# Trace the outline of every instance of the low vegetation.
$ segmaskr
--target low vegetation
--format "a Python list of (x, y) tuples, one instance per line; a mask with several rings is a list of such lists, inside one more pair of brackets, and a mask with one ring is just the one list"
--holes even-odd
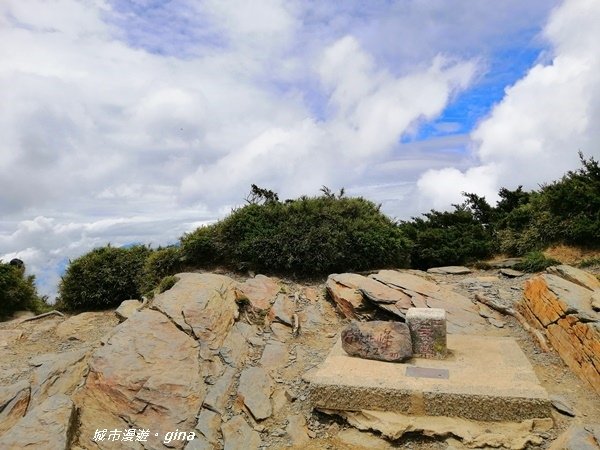
[(109, 245), (96, 249), (70, 262), (64, 275), (59, 285), (59, 294), (58, 307), (67, 310), (100, 309), (119, 305), (123, 300), (141, 298), (140, 281), (146, 261), (151, 252), (146, 246), (138, 245), (127, 248), (118, 248)]
[(13, 312), (21, 310), (30, 310), (39, 313), (44, 312), (48, 306), (37, 294), (35, 284), (35, 280), (33, 276), (26, 276), (24, 267), (14, 265), (0, 261), (0, 320), (10, 316)]
[(198, 266), (217, 264), (236, 269), (243, 269), (308, 276), (321, 275), (334, 272), (363, 270), (386, 267), (407, 267), (409, 260), (409, 242), (393, 221), (382, 213), (377, 205), (362, 198), (346, 198), (342, 193), (335, 195), (324, 187), (322, 196), (306, 197), (280, 202), (276, 194), (254, 186), (250, 202), (245, 206), (235, 210), (227, 217), (214, 225), (203, 227), (183, 236), (181, 240), (182, 253), (186, 261)]
[[(115, 306), (125, 299), (149, 296), (171, 287), (175, 281), (173, 275), (183, 270), (208, 269), (219, 266), (234, 270), (250, 270), (301, 277), (320, 276), (335, 272), (359, 271), (389, 267), (412, 267), (424, 269), (434, 266), (477, 263), (495, 254), (524, 256), (520, 270), (539, 271), (559, 261), (544, 257), (541, 251), (551, 245), (560, 244), (600, 249), (600, 169), (598, 161), (581, 156), (581, 169), (568, 172), (559, 180), (528, 192), (519, 187), (513, 190), (502, 188), (499, 192), (500, 201), (494, 206), (476, 194), (464, 193), (465, 200), (448, 211), (431, 211), (411, 220), (397, 223), (382, 213), (378, 205), (363, 198), (350, 198), (324, 187), (319, 196), (281, 201), (275, 192), (253, 185), (245, 206), (233, 210), (230, 215), (212, 225), (204, 226), (182, 236), (179, 245), (154, 250), (142, 245), (123, 248), (108, 246), (96, 249), (70, 262), (59, 286), (59, 307), (68, 310), (96, 309)], [(1, 263), (0, 268), (0, 315), (5, 315), (16, 309), (43, 309), (46, 305), (37, 297), (33, 277), (26, 277), (14, 267)], [(598, 264), (597, 259), (582, 262), (582, 266)]]

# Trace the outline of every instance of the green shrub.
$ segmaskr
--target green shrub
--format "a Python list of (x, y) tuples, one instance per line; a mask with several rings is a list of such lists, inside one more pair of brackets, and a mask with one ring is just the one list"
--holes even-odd
[(200, 228), (182, 238), (182, 252), (187, 260), (202, 266), (213, 263), (223, 264), (234, 269), (250, 269), (268, 272), (291, 273), (304, 276), (320, 275), (335, 272), (387, 267), (402, 267), (407, 265), (409, 244), (394, 222), (384, 215), (375, 204), (362, 198), (345, 198), (325, 194), (321, 196), (278, 202), (276, 194), (271, 195), (262, 203), (252, 203), (235, 210), (227, 217), (215, 225)]
[(180, 240), (181, 248), (181, 256), (185, 264), (198, 267), (208, 267), (222, 262), (222, 246), (220, 242), (220, 228), (219, 224), (213, 224), (200, 227), (194, 231), (183, 235)]
[(151, 252), (146, 246), (138, 245), (128, 248), (116, 248), (109, 245), (104, 247), (97, 248), (71, 262), (68, 267), (59, 285), (59, 307), (68, 310), (82, 310), (106, 308), (116, 306), (125, 299), (140, 298), (139, 282), (146, 259)]
[(159, 283), (157, 289), (159, 294), (164, 292), (172, 288), (176, 283), (179, 279), (178, 277), (170, 275), (171, 276), (165, 276)]
[(33, 276), (25, 276), (24, 271), (21, 267), (14, 266), (0, 261), (0, 318), (5, 318), (11, 315), (14, 311), (23, 310), (31, 310), (35, 312), (40, 311), (45, 304), (37, 295)]
[(547, 258), (543, 253), (538, 251), (528, 253), (524, 256), (523, 261), (515, 265), (515, 269), (527, 272), (540, 272), (544, 270), (550, 266), (561, 264), (560, 261), (551, 258)]
[(142, 269), (142, 273), (139, 282), (139, 291), (145, 295), (154, 289), (164, 277), (175, 274), (182, 269), (181, 253), (179, 247), (169, 246), (171, 247), (160, 248), (150, 253), (145, 262)]
[(490, 256), (494, 249), (494, 243), (488, 227), (480, 222), (466, 204), (461, 205), (455, 205), (455, 210), (450, 212), (432, 211), (423, 215), (425, 218), (415, 218), (410, 222), (404, 222), (400, 225), (407, 237), (411, 239), (413, 243), (411, 251), (411, 265), (416, 268), (425, 269), (436, 266), (457, 265), (469, 263)]

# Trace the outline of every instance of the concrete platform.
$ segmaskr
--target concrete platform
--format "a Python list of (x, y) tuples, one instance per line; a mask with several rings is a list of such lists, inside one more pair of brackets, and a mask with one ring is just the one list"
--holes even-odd
[(338, 341), (322, 365), (304, 375), (304, 379), (310, 383), (310, 400), (313, 406), (321, 409), (354, 411), (365, 410), (393, 411), (406, 414), (419, 415), (461, 417), (474, 420), (491, 421), (520, 421), (525, 419), (551, 417), (551, 406), (547, 392), (540, 385), (531, 365), (514, 339), (471, 335), (447, 335), (450, 356), (444, 360), (414, 358), (407, 363), (393, 363), (369, 360), (351, 357), (346, 354)]

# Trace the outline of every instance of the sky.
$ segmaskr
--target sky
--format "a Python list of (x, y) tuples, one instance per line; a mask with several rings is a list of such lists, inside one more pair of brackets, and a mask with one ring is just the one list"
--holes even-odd
[(243, 203), (252, 183), (278, 192), (281, 199), (317, 194), (322, 186), (371, 199), (393, 218), (408, 219), (432, 208), (447, 209), (462, 200), (461, 192), (475, 192), (495, 203), (499, 187), (533, 189), (579, 167), (578, 152), (600, 158), (600, 2), (596, 0), (505, 0), (498, 2), (479, 0), (316, 1), (298, 0), (2, 0), (0, 10), (0, 259), (21, 258), (37, 279), (39, 292), (53, 298), (61, 275), (69, 261), (107, 242), (117, 246), (140, 242), (155, 246), (175, 243), (182, 234), (222, 217)]

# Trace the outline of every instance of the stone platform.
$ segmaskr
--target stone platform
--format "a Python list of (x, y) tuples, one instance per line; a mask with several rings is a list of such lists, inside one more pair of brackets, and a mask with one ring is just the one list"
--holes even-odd
[(406, 363), (393, 363), (356, 358), (346, 355), (338, 341), (322, 365), (306, 374), (303, 378), (310, 383), (310, 400), (313, 406), (320, 409), (353, 411), (366, 410), (392, 411), (413, 415), (460, 417), (479, 421), (519, 421), (527, 419), (550, 417), (551, 407), (547, 392), (540, 385), (531, 365), (514, 339), (471, 335), (447, 335), (449, 358), (442, 360), (415, 358)]

